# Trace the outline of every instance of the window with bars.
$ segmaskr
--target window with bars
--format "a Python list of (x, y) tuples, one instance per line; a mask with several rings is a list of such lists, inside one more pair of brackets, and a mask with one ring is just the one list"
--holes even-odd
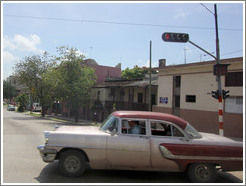
[(233, 86), (243, 86), (243, 72), (229, 72), (225, 77), (225, 85), (226, 87)]
[(186, 95), (186, 102), (195, 103), (196, 101), (196, 95)]

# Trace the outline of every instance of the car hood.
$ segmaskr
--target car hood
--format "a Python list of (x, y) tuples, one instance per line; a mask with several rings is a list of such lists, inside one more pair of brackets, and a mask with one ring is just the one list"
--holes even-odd
[(101, 134), (102, 132), (103, 131), (99, 130), (99, 127), (93, 126), (62, 126), (57, 128), (56, 127), (55, 131), (52, 132), (55, 133), (65, 133), (82, 134)]
[(232, 139), (222, 136), (214, 134), (209, 133), (205, 133), (201, 132), (200, 133), (202, 136), (201, 140), (209, 144), (213, 145), (217, 145), (234, 146), (238, 146), (242, 147), (243, 146), (243, 142), (239, 141), (236, 141)]
[(55, 131), (50, 131), (45, 134), (48, 138), (47, 146), (66, 147), (83, 147), (98, 148), (103, 147), (107, 144), (106, 143), (107, 134), (98, 129), (100, 128), (99, 127), (91, 126), (63, 126), (55, 129)]

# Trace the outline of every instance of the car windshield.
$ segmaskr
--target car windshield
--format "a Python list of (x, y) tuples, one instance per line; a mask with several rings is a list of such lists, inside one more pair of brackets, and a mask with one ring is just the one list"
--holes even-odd
[(202, 138), (202, 135), (193, 127), (192, 127), (189, 123), (185, 129), (185, 132), (192, 138)]
[(100, 130), (104, 131), (105, 132), (109, 133), (113, 132), (114, 128), (116, 133), (117, 132), (118, 132), (119, 119), (114, 116), (110, 115), (104, 122), (101, 127)]

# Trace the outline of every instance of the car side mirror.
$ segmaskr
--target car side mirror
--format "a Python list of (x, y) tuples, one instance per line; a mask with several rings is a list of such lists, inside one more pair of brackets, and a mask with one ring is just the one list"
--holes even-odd
[(111, 133), (111, 136), (113, 136), (117, 133), (116, 129), (113, 129)]

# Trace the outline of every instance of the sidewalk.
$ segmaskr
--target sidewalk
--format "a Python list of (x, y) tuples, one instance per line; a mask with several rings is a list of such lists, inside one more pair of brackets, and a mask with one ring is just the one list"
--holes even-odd
[[(82, 126), (90, 125), (99, 126), (103, 123), (99, 122), (98, 122), (86, 120), (79, 119), (76, 123), (74, 117), (69, 118), (64, 116), (59, 115), (61, 114), (55, 115), (50, 115), (46, 114), (44, 118), (44, 119), (48, 119), (60, 122), (67, 125), (84, 125)], [(30, 111), (24, 113), (26, 114), (38, 117), (41, 117), (41, 113), (39, 112), (32, 112), (32, 114), (30, 114)]]

